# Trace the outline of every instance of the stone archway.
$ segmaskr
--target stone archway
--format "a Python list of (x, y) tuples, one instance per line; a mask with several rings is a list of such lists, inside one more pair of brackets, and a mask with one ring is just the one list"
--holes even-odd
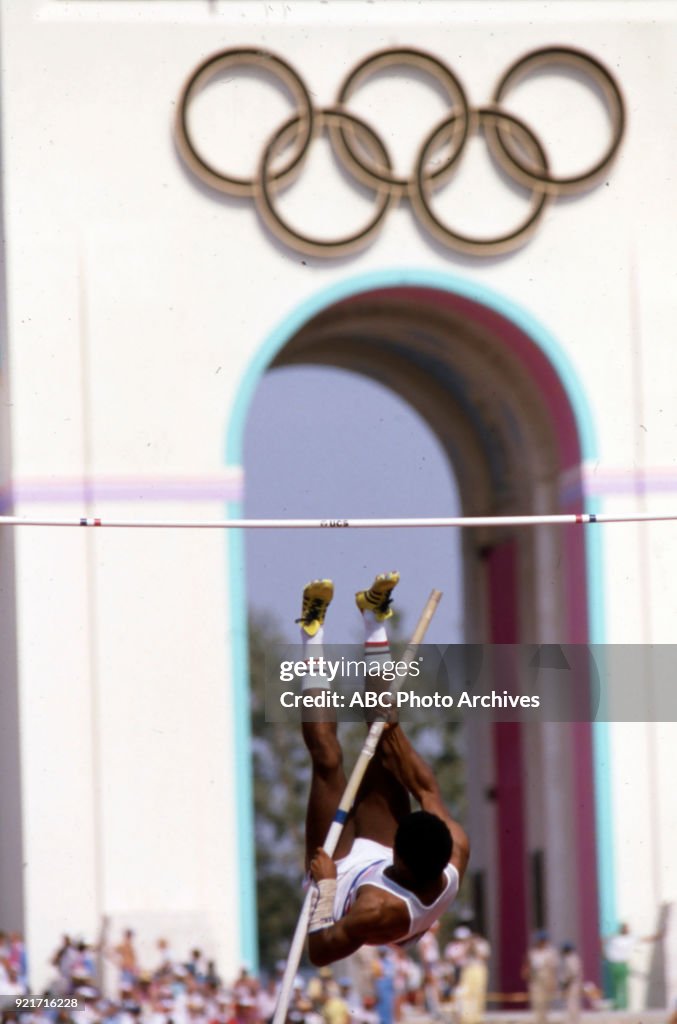
[[(402, 396), (424, 417), (441, 442), (458, 481), (464, 515), (570, 512), (580, 498), (580, 467), (583, 457), (579, 423), (560, 375), (537, 341), (514, 319), (465, 293), (407, 282), (355, 290), (319, 306), (280, 338), (267, 365), (318, 364), (348, 369), (376, 379)], [(476, 754), (469, 774), (475, 898), (482, 906), (489, 937), (501, 955), (496, 982), (504, 992), (521, 989), (520, 960), (533, 925), (546, 924), (560, 937), (573, 938), (582, 952), (588, 978), (598, 972), (598, 909), (593, 735), (590, 724), (541, 725), (513, 724), (479, 728), (470, 745)], [(465, 531), (463, 542), (467, 642), (514, 643), (585, 642), (589, 639), (585, 540), (580, 530), (546, 526), (528, 530), (502, 529)]]

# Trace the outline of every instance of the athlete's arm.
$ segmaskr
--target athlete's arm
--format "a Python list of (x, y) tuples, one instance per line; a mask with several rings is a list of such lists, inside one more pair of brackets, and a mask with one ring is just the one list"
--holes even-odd
[(311, 963), (318, 967), (325, 966), (350, 955), (358, 950), (363, 944), (376, 945), (383, 945), (403, 937), (407, 934), (409, 923), (405, 907), (401, 910), (391, 906), (379, 897), (368, 894), (366, 888), (359, 894), (349, 912), (332, 925), (309, 935), (308, 953)]
[[(308, 944), (309, 959), (314, 966), (321, 967), (348, 956), (365, 944), (376, 945), (386, 944), (406, 935), (409, 927), (409, 916), (404, 903), (391, 904), (385, 895), (365, 887), (359, 891), (349, 912), (333, 924), (309, 935)], [(324, 850), (318, 850), (311, 862), (310, 871), (315, 881), (336, 876), (336, 867)]]
[(457, 869), (462, 880), (470, 855), (470, 843), (467, 835), (461, 825), (453, 819), (443, 802), (437, 781), (431, 769), (414, 749), (399, 725), (393, 725), (385, 730), (380, 742), (380, 753), (384, 766), (394, 775), (419, 803), (422, 809), (438, 816), (443, 820), (449, 829), (453, 844), (451, 862)]

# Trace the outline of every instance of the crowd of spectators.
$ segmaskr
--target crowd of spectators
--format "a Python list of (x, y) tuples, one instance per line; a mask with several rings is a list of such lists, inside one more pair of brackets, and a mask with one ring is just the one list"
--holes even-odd
[[(243, 968), (235, 979), (222, 979), (214, 962), (196, 948), (183, 958), (174, 956), (166, 939), (157, 939), (154, 965), (140, 964), (133, 931), (127, 930), (116, 945), (98, 947), (82, 939), (65, 936), (51, 959), (52, 977), (44, 994), (61, 1005), (16, 1007), (15, 1000), (29, 993), (26, 951), (21, 934), (0, 932), (0, 1024), (270, 1024), (275, 1008), (285, 962), (260, 979)], [(414, 956), (392, 947), (364, 947), (342, 967), (300, 972), (295, 981), (286, 1024), (395, 1024), (413, 1017), (458, 1024), (479, 1024), (486, 1018), (490, 949), (487, 940), (463, 926), (456, 928), (450, 941), (440, 946), (438, 924), (419, 940)], [(526, 992), (496, 996), (500, 1001), (522, 1001), (521, 1010), (530, 1006), (536, 1024), (545, 1024), (554, 1005), (564, 1010), (565, 1024), (578, 1024), (582, 1007), (603, 1008), (602, 992), (584, 983), (580, 958), (570, 942), (557, 949), (545, 932), (537, 933), (524, 958), (523, 975)], [(76, 998), (77, 1011), (64, 1003)], [(677, 1013), (670, 1023), (677, 1024)]]
[(27, 962), (25, 946), (22, 936), (18, 933), (6, 933), (0, 930), (0, 993), (10, 995), (24, 993), (27, 977)]
[[(25, 947), (20, 936), (0, 934), (0, 994), (4, 995), (1, 1024), (127, 1024), (267, 1024), (272, 1018), (285, 963), (278, 963), (268, 977), (256, 978), (243, 968), (235, 979), (222, 979), (215, 964), (196, 948), (186, 957), (174, 957), (166, 939), (157, 940), (155, 965), (140, 964), (133, 931), (126, 931), (115, 946), (99, 948), (83, 939), (64, 936), (51, 961), (53, 975), (45, 993), (60, 1003), (77, 998), (77, 1014), (68, 1006), (15, 1008), (12, 998), (29, 993)], [(461, 927), (441, 952), (435, 929), (420, 942), (415, 957), (390, 948), (364, 948), (353, 964), (351, 976), (328, 968), (298, 974), (287, 1014), (289, 1024), (395, 1024), (409, 1015), (423, 1015), (442, 1020), (442, 1007), (454, 1006), (460, 1024), (475, 1024), (483, 1018), (487, 975), (488, 943)], [(109, 990), (102, 980), (102, 961), (113, 966), (114, 981)]]

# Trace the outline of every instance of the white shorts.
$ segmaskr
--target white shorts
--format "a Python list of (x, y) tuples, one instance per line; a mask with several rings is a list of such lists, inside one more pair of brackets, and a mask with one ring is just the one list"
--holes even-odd
[(377, 863), (383, 863), (392, 864), (393, 852), (391, 848), (367, 838), (356, 838), (349, 853), (336, 862), (337, 872), (337, 887), (334, 905), (334, 919), (338, 920), (347, 913), (355, 897), (361, 876), (370, 867)]

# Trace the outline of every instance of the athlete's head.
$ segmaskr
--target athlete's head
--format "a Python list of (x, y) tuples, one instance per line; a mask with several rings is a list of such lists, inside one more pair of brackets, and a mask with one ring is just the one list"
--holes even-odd
[(450, 832), (444, 821), (436, 815), (425, 811), (417, 811), (410, 814), (400, 822), (394, 839), (394, 853), (396, 857), (417, 882), (424, 884), (438, 878), (450, 860), (453, 845)]

